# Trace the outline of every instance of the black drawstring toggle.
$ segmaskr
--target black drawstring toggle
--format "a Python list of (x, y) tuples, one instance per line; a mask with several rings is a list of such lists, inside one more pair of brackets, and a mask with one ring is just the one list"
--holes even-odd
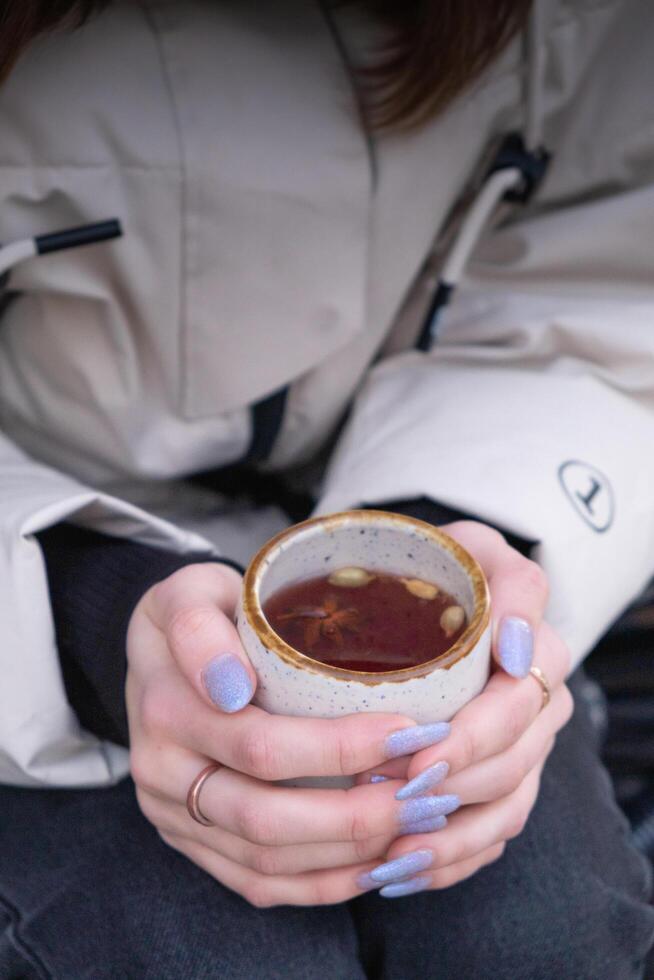
[(552, 155), (543, 147), (539, 147), (533, 150), (528, 150), (521, 135), (517, 133), (512, 133), (507, 135), (501, 144), (493, 161), (488, 171), (488, 175), (497, 171), (509, 168), (519, 169), (522, 175), (522, 184), (517, 187), (511, 188), (505, 192), (504, 199), (511, 202), (528, 203), (538, 189), (546, 174)]

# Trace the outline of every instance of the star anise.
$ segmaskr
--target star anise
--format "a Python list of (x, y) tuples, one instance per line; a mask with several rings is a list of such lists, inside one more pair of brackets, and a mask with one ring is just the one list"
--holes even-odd
[(298, 619), (308, 619), (304, 632), (304, 643), (309, 650), (323, 637), (339, 646), (343, 646), (343, 628), (354, 633), (358, 632), (360, 615), (355, 608), (339, 608), (337, 600), (331, 596), (324, 600), (322, 606), (296, 609), (277, 617), (281, 620)]

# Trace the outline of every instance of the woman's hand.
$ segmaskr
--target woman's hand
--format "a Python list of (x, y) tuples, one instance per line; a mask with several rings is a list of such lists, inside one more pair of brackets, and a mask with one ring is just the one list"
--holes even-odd
[[(241, 581), (236, 571), (218, 564), (201, 564), (182, 569), (148, 591), (134, 611), (128, 633), (127, 705), (130, 728), (132, 773), (141, 810), (168, 843), (253, 904), (261, 906), (280, 904), (314, 905), (344, 901), (360, 893), (356, 876), (382, 857), (399, 834), (407, 831), (406, 806), (393, 798), (399, 783), (357, 786), (350, 790), (284, 788), (271, 781), (308, 776), (352, 775), (383, 764), (387, 759), (431, 744), (448, 733), (448, 725), (416, 726), (408, 717), (386, 714), (358, 714), (331, 721), (273, 716), (248, 703), (257, 683), (232, 621)], [(187, 790), (200, 771), (215, 760), (222, 765), (202, 786), (201, 811), (214, 825), (204, 827), (191, 818), (185, 806)], [(437, 800), (432, 807), (432, 826), (439, 826), (448, 807)]]
[[(421, 872), (406, 882), (390, 885), (385, 894), (404, 894), (426, 888), (446, 888), (500, 857), (507, 842), (522, 831), (537, 797), (542, 769), (558, 732), (570, 718), (574, 704), (565, 683), (570, 664), (568, 649), (552, 628), (541, 620), (547, 597), (546, 581), (539, 567), (512, 550), (498, 533), (476, 522), (458, 522), (443, 528), (478, 559), (488, 579), (492, 598), (493, 652), (497, 667), (484, 691), (454, 716), (451, 734), (441, 745), (423, 750), (408, 760), (397, 760), (374, 771), (394, 780), (400, 777), (410, 780), (397, 791), (400, 799), (418, 799), (430, 794), (456, 795), (463, 807), (440, 833), (398, 839), (389, 850), (388, 861), (402, 861), (361, 880), (365, 887), (396, 881), (414, 871)], [(528, 673), (532, 664), (542, 670), (551, 688), (551, 700), (543, 709), (543, 691), (538, 680)], [(417, 850), (420, 856), (406, 858)]]

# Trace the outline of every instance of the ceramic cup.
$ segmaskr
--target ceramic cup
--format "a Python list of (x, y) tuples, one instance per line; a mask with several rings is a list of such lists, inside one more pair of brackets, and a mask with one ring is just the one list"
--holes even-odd
[[(259, 678), (254, 702), (271, 713), (327, 718), (363, 711), (402, 713), (420, 724), (448, 720), (486, 685), (490, 667), (490, 601), (486, 581), (479, 565), (464, 548), (439, 529), (416, 519), (381, 511), (356, 510), (314, 518), (288, 528), (270, 540), (254, 557), (245, 573), (237, 623), (240, 638)], [(465, 609), (469, 625), (457, 641), (442, 655), (418, 666), (380, 673), (347, 670), (316, 661), (285, 643), (266, 621), (262, 608), (268, 597), (282, 587), (349, 565), (431, 581), (444, 589)]]

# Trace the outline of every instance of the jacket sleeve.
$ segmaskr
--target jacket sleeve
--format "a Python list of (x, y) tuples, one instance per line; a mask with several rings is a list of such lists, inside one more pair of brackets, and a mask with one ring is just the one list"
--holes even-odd
[(571, 207), (552, 209), (488, 234), (443, 321), (438, 342), (427, 355), (412, 350), (384, 359), (373, 368), (361, 389), (326, 476), (319, 513), (367, 503), (424, 495), (536, 543), (533, 555), (549, 575), (551, 593), (547, 617), (569, 642), (576, 665), (654, 572), (654, 295), (651, 260), (654, 244), (654, 188), (645, 187)]
[(125, 696), (127, 630), (133, 610), (148, 588), (189, 564), (220, 561), (243, 574), (242, 566), (231, 560), (201, 553), (182, 554), (107, 535), (64, 522), (38, 533), (37, 539), (45, 560), (56, 640), (67, 699), (84, 729), (101, 739), (127, 746), (129, 741)]
[[(117, 498), (101, 493), (31, 459), (0, 433), (0, 632), (0, 657), (2, 669), (0, 687), (0, 782), (27, 785), (91, 786), (113, 782), (127, 772), (127, 755), (124, 748), (85, 731), (68, 700), (58, 653), (46, 564), (38, 536), (65, 521), (116, 539), (126, 539), (159, 553), (152, 565), (172, 571), (177, 559), (218, 557), (211, 543), (198, 535), (183, 530)], [(53, 592), (61, 609), (61, 582)], [(52, 534), (48, 539), (51, 562), (54, 555)]]

